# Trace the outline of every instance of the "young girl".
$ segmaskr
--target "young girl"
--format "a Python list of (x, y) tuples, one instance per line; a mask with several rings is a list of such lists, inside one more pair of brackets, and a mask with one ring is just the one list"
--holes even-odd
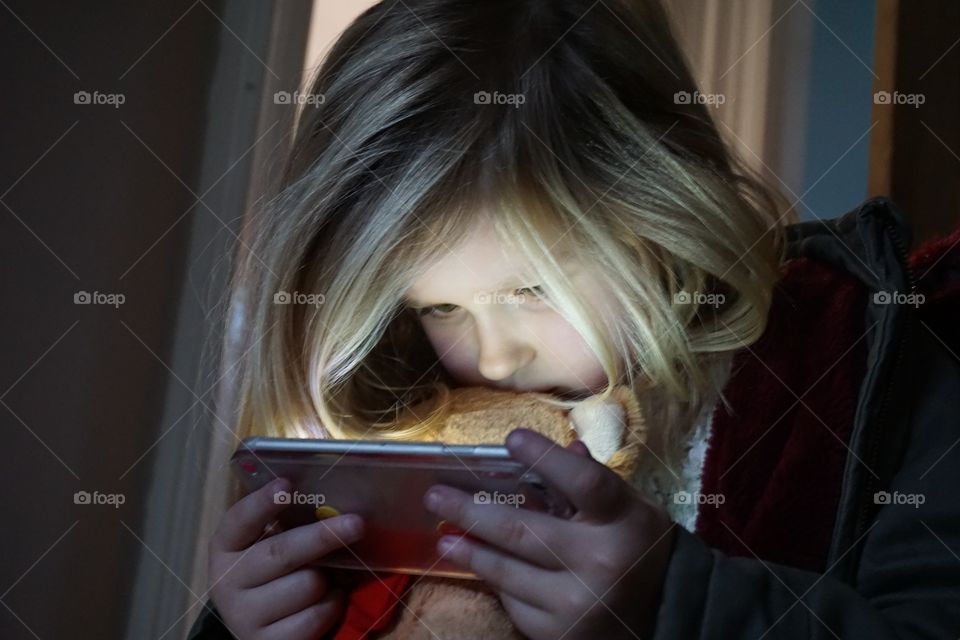
[[(235, 306), (244, 314), (237, 436), (417, 439), (444, 413), (403, 422), (405, 408), (460, 385), (554, 392), (567, 407), (623, 383), (636, 389), (652, 432), (644, 458), (646, 491), (637, 491), (591, 457), (582, 442), (565, 449), (528, 430), (516, 430), (505, 441), (512, 454), (552, 480), (580, 510), (572, 521), (472, 501), (451, 487), (437, 487), (424, 498), (428, 508), (478, 539), (441, 539), (439, 549), (493, 586), (516, 630), (529, 638), (852, 638), (956, 637), (960, 632), (960, 506), (951, 489), (960, 485), (956, 279), (958, 234), (907, 256), (911, 232), (890, 200), (876, 197), (836, 220), (797, 223), (789, 205), (727, 151), (704, 104), (682, 98), (697, 89), (660, 6), (653, 0), (384, 0), (360, 16), (335, 43), (312, 86), (320, 100), (302, 111), (281, 189), (255, 220), (255, 234), (236, 275)], [(349, 588), (308, 563), (363, 536), (361, 518), (350, 513), (264, 537), (280, 509), (271, 496), (290, 484), (281, 478), (230, 507), (210, 545), (211, 600), (190, 638), (267, 638), (375, 637), (389, 628), (397, 597), (364, 629), (350, 615)]]

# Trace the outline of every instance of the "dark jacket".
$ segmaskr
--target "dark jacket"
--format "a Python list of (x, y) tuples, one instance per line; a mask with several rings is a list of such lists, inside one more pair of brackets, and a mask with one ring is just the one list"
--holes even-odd
[[(811, 571), (769, 560), (777, 554), (725, 553), (679, 526), (657, 614), (655, 639), (824, 638), (960, 638), (960, 450), (960, 307), (957, 296), (932, 306), (926, 317), (908, 304), (879, 304), (873, 295), (887, 292), (918, 293), (924, 284), (930, 293), (960, 286), (958, 247), (946, 246), (916, 274), (910, 266), (911, 231), (895, 205), (886, 198), (872, 198), (839, 218), (788, 226), (789, 255), (826, 265), (861, 285), (853, 315), (864, 315), (865, 374), (855, 384), (855, 400), (838, 475), (842, 479), (830, 511), (832, 534), (826, 537), (824, 571)], [(210, 602), (191, 630), (190, 640), (231, 639)], [(923, 496), (923, 504), (884, 504), (874, 497), (884, 491), (892, 495)]]
[[(810, 638), (862, 638), (870, 640), (960, 637), (960, 356), (960, 305), (956, 294), (960, 279), (956, 232), (933, 259), (924, 261), (919, 274), (909, 267), (910, 230), (896, 206), (886, 198), (873, 198), (836, 220), (808, 222), (789, 227), (791, 256), (811, 258), (855, 276), (866, 290), (863, 307), (867, 369), (859, 386), (836, 513), (823, 572), (806, 571), (750, 557), (733, 557), (708, 546), (698, 537), (680, 528), (664, 583), (655, 639)], [(878, 304), (875, 296), (897, 292), (908, 295), (926, 290), (929, 309), (908, 304)], [(885, 503), (876, 494), (922, 497), (922, 505)]]

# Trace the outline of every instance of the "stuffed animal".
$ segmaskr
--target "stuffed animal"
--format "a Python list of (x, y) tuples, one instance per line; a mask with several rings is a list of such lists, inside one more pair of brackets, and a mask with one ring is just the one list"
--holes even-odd
[[(635, 396), (628, 386), (618, 386), (607, 401), (600, 401), (598, 396), (586, 399), (570, 411), (544, 402), (540, 393), (497, 390), (481, 387), (466, 387), (451, 390), (449, 415), (435, 432), (417, 440), (443, 442), (449, 444), (502, 444), (509, 431), (521, 426), (536, 431), (565, 447), (579, 437), (596, 460), (607, 465), (625, 479), (632, 482), (648, 434)], [(513, 626), (495, 591), (481, 581), (428, 576), (417, 576), (403, 594), (403, 606), (399, 607), (396, 623), (376, 637), (394, 639), (466, 639), (523, 638)], [(412, 409), (415, 415), (426, 415), (430, 410), (429, 402)]]

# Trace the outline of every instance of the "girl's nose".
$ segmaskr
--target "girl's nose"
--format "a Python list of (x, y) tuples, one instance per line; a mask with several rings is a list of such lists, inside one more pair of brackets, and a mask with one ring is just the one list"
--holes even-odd
[(492, 381), (502, 380), (512, 376), (532, 361), (535, 356), (535, 349), (525, 341), (516, 339), (510, 336), (496, 335), (493, 331), (489, 330), (481, 333), (479, 355), (477, 366), (480, 373), (485, 378)]

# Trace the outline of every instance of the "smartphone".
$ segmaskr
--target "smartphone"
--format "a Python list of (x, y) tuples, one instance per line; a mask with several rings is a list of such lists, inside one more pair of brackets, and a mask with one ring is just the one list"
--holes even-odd
[(317, 561), (320, 566), (478, 579), (476, 575), (439, 556), (435, 542), (445, 533), (465, 533), (460, 529), (442, 521), (423, 506), (423, 495), (432, 484), (445, 484), (472, 494), (479, 504), (500, 504), (547, 513), (562, 518), (570, 518), (574, 509), (564, 496), (536, 473), (511, 457), (506, 447), (497, 445), (446, 445), (441, 443), (362, 440), (329, 440), (253, 437), (242, 440), (230, 462), (247, 493), (257, 490), (277, 477), (287, 477), (293, 484), (292, 493), (277, 493), (274, 499), (288, 504), (277, 520), (286, 530), (339, 514), (358, 513), (365, 521), (364, 538)]

